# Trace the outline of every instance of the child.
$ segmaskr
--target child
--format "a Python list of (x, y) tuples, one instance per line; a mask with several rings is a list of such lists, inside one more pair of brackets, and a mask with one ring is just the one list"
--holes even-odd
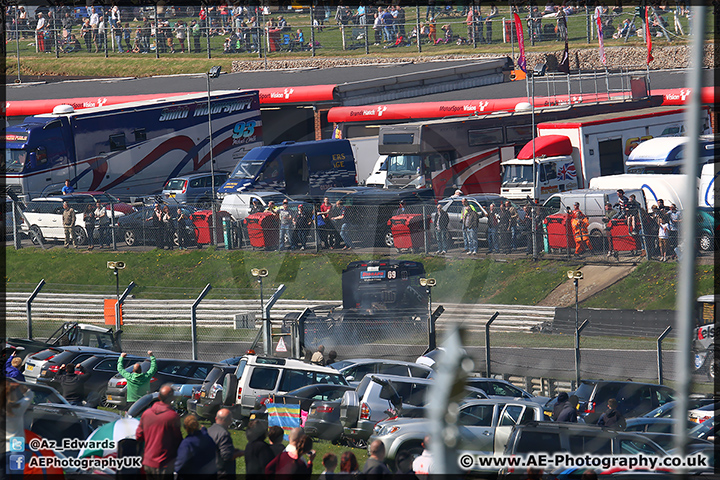
[(324, 468), (323, 472), (319, 475), (318, 480), (331, 480), (334, 476), (334, 471), (337, 466), (338, 462), (336, 455), (332, 453), (327, 453), (323, 456), (322, 463)]

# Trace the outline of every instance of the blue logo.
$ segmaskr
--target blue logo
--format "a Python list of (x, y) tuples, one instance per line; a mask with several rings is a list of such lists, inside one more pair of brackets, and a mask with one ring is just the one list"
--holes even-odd
[(16, 455), (10, 455), (9, 462), (9, 466), (10, 470), (20, 471), (24, 470), (25, 463), (25, 459), (24, 455), (14, 454)]
[(22, 437), (12, 437), (9, 442), (9, 447), (10, 451), (16, 452), (20, 452), (24, 451), (25, 447), (24, 442), (24, 438)]

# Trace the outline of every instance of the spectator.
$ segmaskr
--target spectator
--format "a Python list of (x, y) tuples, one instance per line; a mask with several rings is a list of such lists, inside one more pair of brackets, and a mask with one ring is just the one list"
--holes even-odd
[(552, 419), (554, 421), (558, 421), (559, 416), (562, 411), (565, 407), (569, 400), (569, 396), (566, 392), (562, 392), (558, 395), (556, 404), (553, 408)]
[(401, 200), (397, 209), (394, 214), (395, 216), (402, 215), (406, 213), (405, 202), (402, 200)]
[(169, 250), (173, 250), (174, 246), (174, 239), (175, 231), (174, 218), (171, 213), (168, 205), (164, 205), (162, 212), (162, 228), (164, 243)]
[(178, 245), (180, 250), (187, 250), (189, 230), (191, 230), (192, 222), (188, 215), (181, 209), (183, 208), (178, 207), (176, 221), (177, 219), (177, 233)]
[(178, 480), (187, 479), (194, 479), (198, 476), (213, 476), (217, 475), (218, 469), (216, 462), (215, 454), (217, 449), (213, 440), (208, 434), (206, 427), (201, 427), (195, 414), (188, 414), (183, 420), (183, 424), (187, 433), (186, 437), (183, 439), (178, 448), (174, 471)]
[(493, 24), (492, 19), (498, 16), (499, 12), (498, 9), (493, 2), (490, 7), (490, 12), (488, 16), (484, 19), (486, 34), (485, 41), (488, 45), (492, 43), (492, 36)]
[(70, 180), (66, 179), (62, 188), (61, 191), (63, 195), (69, 195), (75, 192), (74, 188), (70, 185)]
[(629, 229), (631, 235), (636, 235), (641, 232), (639, 232), (639, 221), (640, 211), (641, 207), (634, 194), (631, 194), (625, 206), (627, 218), (627, 222)]
[(474, 205), (470, 204), (466, 198), (463, 198), (462, 202), (463, 208), (461, 215), (463, 233), (464, 245), (468, 255), (476, 255), (478, 247), (477, 232), (479, 224), (479, 216)]
[(676, 249), (678, 246), (678, 234), (682, 217), (675, 204), (671, 204), (670, 211), (670, 227), (669, 246), (670, 254), (671, 258), (677, 258)]
[(626, 421), (623, 415), (618, 411), (618, 401), (614, 398), (610, 398), (607, 403), (608, 409), (602, 414), (598, 420), (598, 425), (605, 427), (623, 430), (626, 428)]
[[(200, 48), (201, 28), (199, 24), (196, 20), (192, 20), (190, 24), (190, 32), (193, 39), (193, 53), (200, 53)], [(189, 50), (189, 44), (188, 47)]]
[(216, 447), (215, 458), (217, 469), (217, 479), (221, 479), (234, 480), (236, 471), (236, 463), (235, 459), (241, 457), (245, 452), (234, 447), (231, 435), (228, 430), (233, 421), (233, 417), (231, 411), (226, 408), (220, 408), (216, 414), (215, 418), (215, 422), (208, 430), (208, 434), (215, 444)]
[(390, 478), (393, 474), (384, 462), (386, 452), (384, 444), (381, 440), (374, 440), (370, 445), (368, 450), (369, 452), (369, 456), (361, 472), (361, 474), (367, 477), (383, 478), (384, 477)]
[(334, 472), (337, 467), (338, 462), (336, 454), (330, 453), (326, 453), (323, 457), (322, 462), (323, 468), (324, 466), (323, 472), (319, 475), (318, 480), (332, 480), (335, 476)]
[(5, 378), (12, 378), (20, 381), (25, 382), (24, 374), (20, 371), (20, 367), (22, 364), (22, 359), (16, 355), (16, 351), (13, 350), (12, 354), (7, 360), (5, 366)]
[(608, 246), (607, 251), (607, 257), (615, 256), (615, 253), (612, 242), (611, 227), (611, 220), (616, 217), (617, 213), (612, 207), (612, 205), (610, 202), (606, 202), (604, 209), (604, 214), (602, 220), (604, 222), (604, 226), (605, 240)]
[(349, 233), (349, 223), (345, 216), (346, 211), (342, 200), (338, 200), (329, 214), (330, 219), (334, 228), (335, 239), (334, 243), (337, 247), (339, 244), (337, 237), (338, 232), (344, 243), (342, 250), (347, 250), (351, 248), (352, 244)]
[(311, 359), (311, 363), (318, 365), (325, 365), (324, 351), (325, 349), (324, 345), (319, 345), (316, 352), (312, 355)]
[(117, 361), (117, 371), (127, 380), (126, 397), (128, 407), (143, 396), (149, 393), (150, 381), (157, 371), (156, 359), (151, 350), (147, 352), (150, 359), (150, 368), (146, 373), (142, 373), (142, 368), (140, 363), (134, 363), (132, 372), (127, 372), (123, 365), (124, 359), (127, 354), (126, 352), (122, 352)]
[(355, 456), (351, 451), (347, 451), (342, 453), (340, 460), (340, 473), (345, 474), (356, 476), (359, 472), (359, 465)]
[(432, 469), (433, 461), (431, 453), (429, 449), (431, 439), (429, 435), (424, 437), (422, 444), (423, 450), (422, 454), (414, 459), (412, 466), (413, 471), (418, 478), (429, 478)]
[(45, 52), (45, 41), (44, 41), (46, 25), (46, 20), (43, 15), (43, 13), (37, 13), (38, 21), (36, 26), (37, 50), (40, 52)]
[(129, 23), (125, 23), (122, 29), (122, 33), (125, 44), (125, 53), (129, 53), (133, 51), (133, 47), (130, 42), (131, 35), (131, 31), (129, 25)]
[(282, 206), (278, 212), (280, 224), (279, 237), (279, 242), (278, 251), (281, 251), (292, 246), (292, 231), (295, 220), (294, 216), (289, 209), (289, 203), (287, 199), (282, 201)]
[(510, 253), (511, 241), (511, 216), (507, 205), (501, 201), (498, 210), (498, 234), (500, 243), (497, 247), (498, 251), (502, 248), (506, 253)]
[(509, 224), (510, 235), (510, 249), (511, 253), (516, 247), (517, 235), (517, 228), (519, 217), (517, 210), (510, 201), (506, 201), (505, 205), (509, 215), (509, 219), (510, 225)]
[(84, 383), (91, 377), (82, 373), (82, 366), (78, 365), (77, 368), (81, 375), (76, 374), (76, 367), (73, 363), (61, 365), (56, 379), (60, 384), (63, 397), (72, 405), (81, 405), (84, 397)]
[(104, 245), (110, 246), (110, 237), (109, 233), (110, 219), (107, 214), (106, 208), (99, 202), (96, 202), (96, 207), (94, 211), (95, 221), (98, 227), (98, 236), (99, 248), (102, 249)]
[(310, 206), (306, 208), (304, 204), (299, 204), (297, 214), (295, 217), (295, 224), (293, 234), (293, 241), (291, 244), (293, 248), (298, 248), (301, 250), (305, 250), (307, 241), (308, 234), (311, 228), (313, 221), (313, 212)]
[(438, 247), (437, 254), (443, 254), (447, 253), (448, 243), (448, 234), (449, 216), (447, 212), (443, 209), (442, 204), (438, 203), (437, 207), (437, 212), (434, 223), (434, 231)]
[(656, 219), (658, 226), (658, 241), (661, 259), (662, 262), (666, 262), (668, 257), (669, 251), (670, 223), (670, 215), (666, 212), (659, 209)]
[(92, 205), (88, 204), (84, 213), (83, 214), (83, 220), (85, 224), (85, 229), (87, 233), (88, 250), (92, 250), (94, 247), (94, 234), (96, 218), (95, 216), (95, 212)]
[(335, 350), (331, 350), (328, 354), (328, 356), (326, 360), (325, 365), (331, 365), (336, 362), (337, 362), (337, 353)]
[(180, 426), (180, 418), (171, 406), (174, 394), (172, 387), (167, 384), (161, 387), (159, 391), (158, 400), (142, 414), (136, 433), (137, 444), (144, 445), (142, 459), (142, 464), (149, 480), (156, 480), (172, 478), (179, 445), (183, 441)]
[(579, 400), (576, 395), (571, 395), (560, 412), (556, 420), (556, 421), (561, 422), (566, 422), (577, 423), (577, 416), (578, 418), (577, 407)]
[(246, 446), (245, 453), (246, 475), (251, 478), (254, 477), (260, 478), (264, 473), (267, 466), (276, 456), (271, 447), (265, 441), (267, 430), (263, 424), (257, 420), (252, 420), (248, 425), (246, 431), (246, 435), (248, 442)]
[[(286, 450), (278, 456), (273, 459), (267, 466), (265, 470), (265, 475), (293, 475), (297, 478), (304, 479), (310, 479), (312, 472), (312, 465), (316, 452), (312, 449), (313, 445), (312, 439), (306, 435), (302, 435), (297, 441), (294, 452)], [(307, 461), (303, 459), (304, 454), (308, 456)]]
[(589, 222), (587, 218), (580, 209), (578, 202), (575, 202), (571, 222), (575, 243), (575, 255), (581, 255), (586, 250), (592, 250), (589, 240), (588, 230)]
[(67, 202), (63, 202), (63, 211), (62, 215), (63, 221), (63, 226), (65, 238), (64, 248), (68, 248), (71, 243), (77, 248), (75, 237), (74, 230), (76, 219), (75, 210), (71, 208)]
[(284, 451), (286, 447), (282, 442), (284, 437), (284, 431), (282, 427), (276, 426), (272, 426), (268, 428), (267, 436), (270, 443), (270, 447), (273, 452), (273, 456), (277, 456)]
[(489, 206), (488, 217), (488, 245), (489, 253), (500, 253), (500, 247), (498, 241), (499, 215), (497, 210), (495, 204), (491, 203)]

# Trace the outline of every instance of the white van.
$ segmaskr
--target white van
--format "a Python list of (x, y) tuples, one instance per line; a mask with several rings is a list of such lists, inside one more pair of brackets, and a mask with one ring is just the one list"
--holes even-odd
[(590, 180), (590, 189), (623, 189), (626, 193), (633, 189), (642, 189), (648, 206), (658, 204), (658, 200), (662, 199), (667, 207), (674, 203), (679, 210), (683, 210), (683, 201), (686, 182), (687, 177), (682, 174), (622, 174), (597, 177)]
[(336, 385), (348, 385), (344, 376), (334, 368), (316, 365), (293, 359), (252, 355), (245, 355), (240, 361), (234, 373), (226, 375), (223, 381), (223, 388), (222, 399), (223, 405), (231, 409), (236, 418), (244, 421), (250, 417), (252, 411), (255, 407), (257, 397), (278, 393), (284, 393), (308, 385), (321, 383)]
[(228, 212), (235, 221), (240, 221), (247, 217), (250, 213), (252, 204), (256, 199), (264, 209), (270, 201), (274, 201), (276, 205), (280, 206), (284, 200), (291, 201), (291, 198), (281, 192), (271, 192), (235, 193), (224, 195), (220, 210)]

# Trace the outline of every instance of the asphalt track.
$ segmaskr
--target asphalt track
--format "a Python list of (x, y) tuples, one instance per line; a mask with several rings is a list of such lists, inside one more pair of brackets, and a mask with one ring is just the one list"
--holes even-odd
[[(5, 91), (7, 101), (52, 99), (97, 96), (124, 95), (205, 91), (207, 87), (205, 74), (196, 74), (142, 78), (97, 79), (39, 82), (20, 84), (7, 83)], [(469, 60), (410, 64), (394, 64), (386, 66), (360, 66), (305, 70), (282, 70), (243, 72), (223, 74), (212, 82), (212, 90), (233, 89), (250, 89), (264, 87), (282, 87), (337, 84), (384, 77), (390, 77), (422, 71), (426, 69), (456, 66), (467, 64)], [(397, 103), (470, 100), (493, 98), (512, 98), (526, 95), (526, 82), (518, 81), (391, 101), (386, 103)], [(680, 88), (687, 86), (686, 72), (682, 70), (650, 71), (650, 87), (659, 89)], [(536, 95), (547, 95), (542, 80), (538, 79), (536, 86)], [(704, 85), (712, 85), (712, 71), (706, 70)]]

